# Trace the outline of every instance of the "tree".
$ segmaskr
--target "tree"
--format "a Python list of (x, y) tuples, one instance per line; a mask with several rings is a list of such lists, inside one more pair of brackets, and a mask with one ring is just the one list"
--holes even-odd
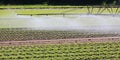
[(115, 1), (120, 1), (120, 0), (0, 0), (0, 4), (7, 5), (7, 4), (16, 5), (23, 5), (24, 3), (24, 5), (28, 4), (26, 5), (31, 4), (42, 4), (55, 5), (100, 5), (104, 3), (102, 2), (106, 2), (106, 4), (110, 4), (114, 2)]

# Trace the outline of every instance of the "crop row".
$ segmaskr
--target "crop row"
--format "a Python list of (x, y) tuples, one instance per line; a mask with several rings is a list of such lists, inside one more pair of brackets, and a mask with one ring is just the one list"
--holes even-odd
[(117, 43), (113, 42), (115, 43), (94, 43), (78, 44), (71, 44), (55, 45), (38, 45), (22, 46), (1, 46), (0, 49), (0, 58), (1, 60), (5, 59), (10, 60), (16, 60), (21, 59), (25, 60), (26, 59), (31, 60), (38, 59), (42, 60), (43, 59), (48, 60), (52, 59), (50, 60), (57, 60), (55, 59), (59, 60), (57, 59), (62, 60), (78, 60), (83, 59), (81, 60), (86, 59), (86, 60), (90, 59), (92, 60), (103, 59), (119, 59), (120, 57), (120, 42), (115, 42)]
[(5, 28), (7, 29), (4, 28), (2, 29), (0, 29), (0, 41), (6, 41), (10, 40), (8, 41), (13, 40), (40, 40), (55, 39), (60, 39), (75, 38), (80, 38), (95, 37), (99, 37), (114, 36), (118, 36), (118, 34), (106, 33), (91, 33), (80, 31), (82, 32), (78, 31), (54, 31), (40, 30), (32, 30), (18, 29), (11, 29)]

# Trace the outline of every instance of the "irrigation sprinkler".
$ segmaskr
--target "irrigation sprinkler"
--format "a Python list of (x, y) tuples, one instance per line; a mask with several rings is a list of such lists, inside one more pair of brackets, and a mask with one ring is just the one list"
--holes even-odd
[(110, 6), (111, 12), (111, 14), (115, 14), (113, 12), (113, 8), (111, 7)]
[[(107, 14), (115, 15), (119, 14), (119, 8), (120, 4), (119, 6), (118, 4), (116, 9), (115, 5), (104, 4), (106, 5), (102, 6), (98, 6), (94, 7), (95, 6), (88, 6), (87, 4), (87, 8), (88, 12), (87, 14), (89, 14), (101, 15), (103, 12), (107, 11), (108, 13)], [(96, 13), (96, 14), (94, 12), (94, 8), (98, 8), (97, 12)]]
[(88, 14), (87, 12), (88, 15), (91, 14), (90, 9), (89, 5), (88, 7), (87, 5)]
[[(115, 12), (113, 9), (114, 8), (109, 6), (105, 6), (103, 7), (99, 7), (98, 12), (97, 10), (97, 14), (101, 14), (106, 10), (110, 13), (108, 14), (112, 14), (113, 15), (117, 13), (119, 9), (119, 8), (118, 6)], [(102, 8), (103, 8), (103, 9), (102, 10)]]
[(93, 14), (94, 6), (87, 6), (88, 14)]
[(95, 14), (99, 14), (100, 10), (101, 12), (102, 7), (99, 7), (97, 13)]
[(107, 6), (106, 8), (109, 13), (112, 14), (112, 12), (109, 8), (111, 7)]
[(100, 12), (99, 14), (103, 14), (101, 13), (103, 12), (107, 9), (104, 7)]
[(119, 8), (119, 5), (118, 5), (116, 10), (115, 13), (116, 14), (120, 13), (118, 12)]
[[(77, 8), (79, 10), (82, 12), (82, 11), (81, 10), (85, 8), (87, 11), (82, 13), (84, 13), (85, 14), (81, 14), (78, 12), (79, 13), (73, 12), (77, 9), (74, 8), (66, 10), (62, 12), (55, 13), (51, 13), (41, 14), (42, 13), (34, 14), (16, 14), (19, 15), (31, 15), (29, 16), (36, 15), (47, 15), (45, 16), (52, 15), (63, 15), (63, 17), (66, 15), (92, 15), (90, 14), (97, 15), (115, 15), (119, 14), (120, 10), (119, 11), (120, 7), (119, 8), (120, 5), (114, 6), (110, 5), (98, 6), (92, 6), (94, 5), (90, 6), (87, 5), (86, 7), (83, 7), (79, 9)], [(95, 10), (95, 11), (94, 12), (94, 10)], [(71, 14), (71, 12), (72, 12), (72, 13)], [(105, 12), (105, 13), (104, 14), (104, 12)]]
[(93, 14), (94, 6), (92, 6), (91, 11), (92, 15)]

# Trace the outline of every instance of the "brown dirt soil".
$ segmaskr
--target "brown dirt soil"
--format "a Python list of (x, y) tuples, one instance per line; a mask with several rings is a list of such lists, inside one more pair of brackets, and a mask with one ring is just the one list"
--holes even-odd
[(40, 44), (68, 44), (81, 43), (99, 43), (112, 42), (120, 42), (120, 37), (97, 37), (95, 38), (78, 38), (64, 39), (60, 39), (46, 40), (33, 40), (19, 41), (4, 41), (0, 42), (0, 46), (14, 46), (27, 45)]

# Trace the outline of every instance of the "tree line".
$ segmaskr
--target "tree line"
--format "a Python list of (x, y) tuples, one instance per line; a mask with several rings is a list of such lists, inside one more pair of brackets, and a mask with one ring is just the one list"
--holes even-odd
[(120, 0), (4, 0), (0, 0), (0, 4), (3, 5), (30, 5), (35, 4), (39, 4), (43, 5), (41, 4), (52, 5), (101, 5), (105, 3), (108, 4), (117, 3), (119, 1), (120, 1)]

